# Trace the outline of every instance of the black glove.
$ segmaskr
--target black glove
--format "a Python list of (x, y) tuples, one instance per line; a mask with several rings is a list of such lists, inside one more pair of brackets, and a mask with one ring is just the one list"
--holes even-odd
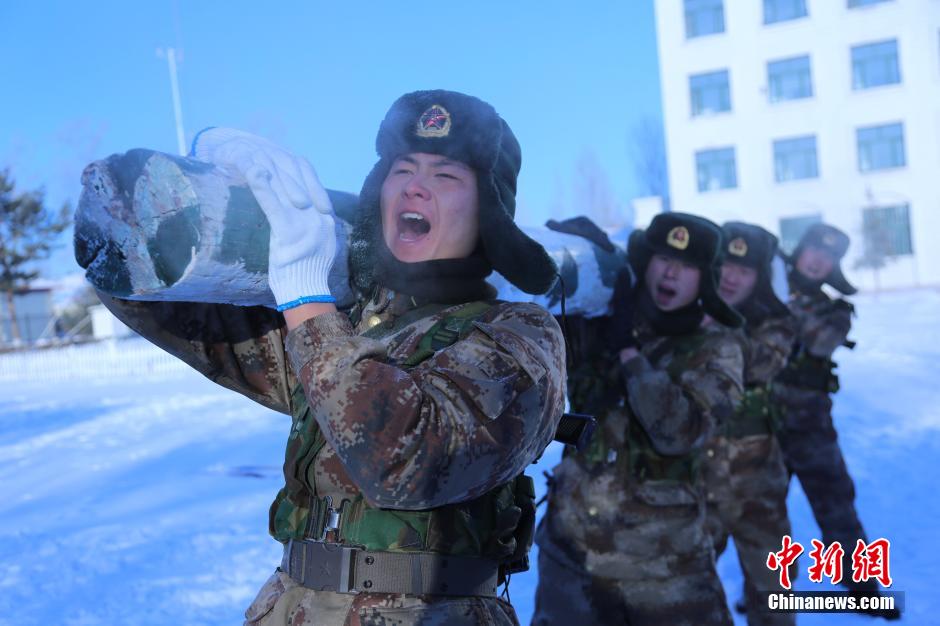
[(628, 265), (624, 265), (618, 272), (615, 281), (613, 295), (611, 300), (613, 309), (610, 319), (608, 331), (608, 346), (617, 353), (628, 347), (637, 347), (638, 344), (633, 332), (634, 328), (634, 316), (636, 301), (635, 276)]
[(576, 217), (567, 219), (560, 222), (550, 218), (546, 223), (546, 227), (557, 232), (575, 235), (582, 237), (593, 243), (606, 252), (611, 253), (615, 252), (615, 247), (605, 232), (593, 222), (585, 216), (578, 216)]

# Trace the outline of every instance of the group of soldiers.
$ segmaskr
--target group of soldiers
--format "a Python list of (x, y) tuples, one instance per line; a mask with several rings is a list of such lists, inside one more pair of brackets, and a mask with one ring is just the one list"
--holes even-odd
[[(701, 217), (676, 212), (657, 215), (646, 230), (635, 231), (628, 242), (628, 265), (637, 280), (618, 279), (610, 317), (569, 320), (572, 365), (568, 373), (568, 397), (573, 410), (597, 416), (598, 430), (585, 450), (568, 449), (550, 478), (548, 508), (538, 530), (539, 580), (533, 624), (729, 624), (733, 622), (714, 563), (732, 537), (744, 576), (744, 598), (737, 604), (751, 624), (795, 624), (795, 614), (768, 611), (767, 592), (781, 592), (778, 572), (767, 566), (768, 557), (791, 532), (786, 501), (791, 474), (797, 474), (828, 546), (836, 540), (846, 547), (844, 571), (852, 569), (848, 553), (865, 534), (854, 507), (854, 486), (846, 468), (831, 418), (831, 394), (838, 389), (833, 352), (848, 341), (853, 307), (848, 301), (825, 294), (824, 283), (846, 296), (856, 292), (843, 276), (840, 264), (850, 238), (830, 224), (810, 226), (791, 255), (782, 255), (776, 236), (755, 224), (729, 222), (720, 227)], [(772, 288), (776, 257), (785, 259), (791, 301), (783, 303)], [(878, 595), (877, 582), (842, 581), (853, 592)], [(898, 610), (874, 610), (869, 613), (890, 619), (899, 617)], [(796, 563), (790, 563), (789, 579), (796, 578)]]
[[(337, 310), (326, 280), (336, 255), (330, 202), (309, 163), (258, 137), (229, 129), (206, 130), (195, 141), (194, 157), (243, 174), (271, 226), (268, 279), (278, 309), (178, 302), (145, 302), (101, 296), (104, 303), (133, 329), (218, 383), (291, 417), (282, 487), (270, 509), (270, 533), (285, 546), (283, 560), (246, 612), (246, 625), (518, 624), (514, 609), (498, 588), (527, 566), (527, 553), (537, 533), (539, 580), (533, 624), (728, 624), (731, 619), (714, 560), (733, 536), (745, 574), (745, 603), (750, 623), (793, 623), (792, 615), (762, 612), (761, 592), (778, 587), (764, 561), (789, 531), (785, 500), (791, 472), (802, 482), (827, 541), (864, 538), (830, 415), (834, 350), (846, 341), (853, 307), (823, 293), (824, 282), (846, 294), (853, 292), (838, 268), (849, 238), (831, 226), (814, 225), (788, 259), (793, 295), (789, 307), (777, 299), (770, 283), (777, 238), (758, 226), (731, 222), (722, 228), (696, 215), (665, 213), (631, 236), (606, 317), (556, 319), (540, 305), (500, 301), (485, 279), (494, 269), (524, 293), (545, 294), (555, 285), (559, 270), (545, 250), (514, 224), (516, 182), (522, 151), (508, 125), (489, 104), (455, 91), (420, 91), (400, 97), (385, 116), (376, 138), (378, 161), (364, 183), (350, 247), (350, 273), (358, 298), (352, 310)], [(552, 475), (546, 512), (536, 534), (535, 486), (524, 473), (565, 423), (565, 396), (575, 412), (594, 416), (598, 428), (581, 448), (569, 446)], [(611, 246), (599, 230), (589, 236)]]

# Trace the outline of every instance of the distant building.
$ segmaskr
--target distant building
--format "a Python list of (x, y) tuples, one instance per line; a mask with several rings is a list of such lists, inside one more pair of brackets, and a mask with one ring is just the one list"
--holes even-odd
[[(734, 218), (755, 222), (780, 235), (785, 249), (791, 248), (807, 226), (820, 219), (837, 225), (853, 238), (844, 266), (851, 280), (862, 287), (940, 284), (940, 246), (935, 242), (940, 230), (940, 1), (927, 0), (655, 0), (671, 200), (673, 210), (702, 214), (719, 222)], [(862, 258), (887, 258), (887, 265), (877, 273), (852, 267)]]
[[(17, 324), (21, 341), (27, 344), (35, 343), (40, 337), (48, 338), (55, 336), (52, 290), (48, 288), (34, 288), (16, 291), (14, 295), (14, 306)], [(14, 339), (11, 316), (8, 308), (7, 293), (0, 293), (0, 345), (13, 343)]]

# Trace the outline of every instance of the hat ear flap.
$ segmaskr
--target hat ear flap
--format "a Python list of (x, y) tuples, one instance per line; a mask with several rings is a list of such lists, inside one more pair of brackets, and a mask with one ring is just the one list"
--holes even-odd
[(539, 295), (549, 292), (557, 281), (558, 267), (542, 245), (525, 234), (514, 221), (511, 215), (504, 207), (497, 184), (493, 182), (485, 191), (481, 189), (480, 205), (480, 236), (486, 257), (494, 269), (502, 275), (511, 283), (526, 293)]
[(852, 295), (857, 293), (857, 288), (850, 284), (842, 272), (841, 266), (837, 264), (824, 282), (828, 283), (831, 286), (844, 295)]

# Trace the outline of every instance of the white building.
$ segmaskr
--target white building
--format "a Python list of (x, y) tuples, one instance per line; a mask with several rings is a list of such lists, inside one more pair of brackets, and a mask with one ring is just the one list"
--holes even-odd
[[(672, 209), (701, 214), (719, 222), (736, 219), (758, 223), (781, 236), (785, 249), (790, 248), (808, 224), (821, 219), (844, 229), (853, 239), (843, 266), (850, 280), (862, 288), (940, 284), (940, 0), (655, 0), (664, 117)], [(869, 258), (888, 257), (887, 265), (878, 272), (853, 268), (867, 249)]]

